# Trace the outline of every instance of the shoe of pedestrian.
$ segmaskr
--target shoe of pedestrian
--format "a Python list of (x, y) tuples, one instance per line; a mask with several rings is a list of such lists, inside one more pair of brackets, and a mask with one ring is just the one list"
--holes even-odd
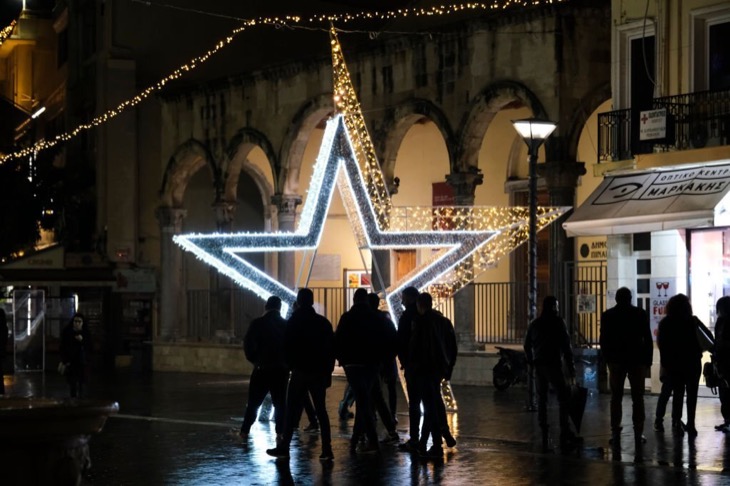
[(322, 452), (319, 458), (321, 462), (322, 461), (333, 461), (334, 457), (333, 452), (331, 446), (327, 447), (323, 447)]
[(457, 442), (455, 438), (448, 432), (443, 433), (443, 438), (447, 447), (451, 448), (456, 446)]
[(664, 431), (663, 420), (661, 419), (656, 419), (653, 426), (654, 430), (655, 431), (659, 432), (663, 432)]
[(359, 444), (356, 449), (357, 454), (365, 455), (370, 454), (376, 454), (379, 452), (379, 448), (377, 444), (372, 444), (366, 443), (368, 444)]
[(413, 440), (409, 440), (405, 442), (398, 445), (398, 447), (399, 451), (404, 452), (413, 453), (418, 452), (418, 442)]
[(688, 437), (693, 438), (697, 437), (698, 433), (697, 428), (693, 425), (687, 425), (686, 428), (686, 432), (688, 436)]
[(280, 447), (282, 446), (278, 446), (276, 447), (271, 449), (267, 449), (266, 452), (269, 455), (273, 457), (280, 458), (289, 458), (289, 452), (288, 448)]
[(319, 425), (316, 423), (310, 423), (302, 430), (305, 432), (315, 433), (319, 432)]
[(730, 424), (726, 423), (722, 423), (715, 426), (714, 427), (716, 431), (721, 431), (726, 432), (729, 430), (728, 425)]
[(443, 459), (443, 451), (442, 447), (438, 446), (432, 445), (429, 449), (425, 450), (422, 449), (419, 453), (421, 457), (428, 459)]
[(683, 435), (686, 429), (686, 425), (680, 420), (681, 421), (673, 421), (672, 426), (672, 432), (676, 435), (680, 436)]
[(571, 433), (562, 433), (560, 437), (560, 444), (563, 451), (571, 450), (577, 447), (582, 443), (583, 439), (570, 432)]
[(390, 432), (389, 432), (385, 438), (381, 440), (381, 443), (389, 445), (394, 445), (399, 443), (400, 442), (400, 438), (397, 432), (395, 430)]

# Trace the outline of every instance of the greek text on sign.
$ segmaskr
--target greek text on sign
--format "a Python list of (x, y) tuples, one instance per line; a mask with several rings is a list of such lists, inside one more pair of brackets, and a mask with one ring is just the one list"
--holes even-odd
[(639, 124), (639, 128), (640, 140), (643, 141), (662, 139), (666, 138), (666, 122), (667, 120), (666, 109), (660, 109), (656, 110), (640, 111)]

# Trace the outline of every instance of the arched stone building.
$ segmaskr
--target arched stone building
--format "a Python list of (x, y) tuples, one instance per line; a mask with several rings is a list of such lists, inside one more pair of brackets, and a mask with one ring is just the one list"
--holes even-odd
[[(526, 205), (526, 148), (509, 124), (509, 118), (540, 117), (558, 122), (558, 129), (547, 142), (539, 166), (542, 205), (574, 206), (575, 188), (585, 169), (578, 153), (578, 141), (590, 115), (610, 97), (610, 13), (609, 4), (571, 3), (546, 8), (507, 13), (487, 19), (462, 20), (437, 36), (406, 35), (375, 41), (367, 48), (348, 50), (346, 33), (341, 37), (344, 53), (385, 178), (397, 205), (424, 205), (418, 200), (433, 182), (448, 182), (456, 205)], [(192, 205), (202, 205), (217, 230), (292, 230), (306, 189), (323, 121), (333, 113), (331, 60), (315, 59), (234, 76), (162, 96), (162, 158), (167, 158), (157, 211), (161, 234), (159, 332), (161, 339), (185, 334), (187, 292), (191, 287), (191, 273), (215, 272), (183, 254), (170, 240), (174, 233), (211, 229), (187, 218)], [(573, 260), (573, 247), (558, 223), (551, 228), (541, 270), (548, 288), (559, 288), (562, 263)], [(287, 284), (294, 285), (296, 262), (293, 253), (270, 254), (255, 262)], [(458, 294), (456, 306), (472, 312), (458, 313), (456, 325), (464, 345), (473, 342), (474, 293), (468, 289)], [(526, 270), (524, 253), (517, 252), (499, 271), (499, 281), (523, 281)], [(194, 202), (185, 196), (201, 171), (205, 171), (207, 188)], [(231, 286), (213, 275), (204, 289), (214, 290)], [(394, 268), (392, 255), (373, 255), (384, 260), (386, 278)], [(337, 232), (342, 219), (335, 204), (330, 218)], [(247, 218), (235, 220), (240, 211), (246, 212)], [(256, 206), (261, 212), (256, 218), (250, 210)]]

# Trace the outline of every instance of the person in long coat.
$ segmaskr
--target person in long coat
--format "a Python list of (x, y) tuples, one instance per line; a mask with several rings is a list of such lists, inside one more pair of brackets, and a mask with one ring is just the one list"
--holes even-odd
[(62, 329), (60, 350), (61, 360), (65, 366), (65, 370), (64, 374), (68, 384), (71, 397), (79, 397), (82, 395), (83, 387), (86, 382), (92, 347), (91, 336), (84, 316), (80, 313), (76, 313), (66, 326)]
[[(709, 334), (709, 330), (693, 315), (691, 303), (685, 294), (677, 294), (669, 299), (666, 308), (666, 316), (660, 321), (657, 340), (660, 353), (661, 365), (672, 385), (673, 400), (672, 405), (672, 429), (675, 434), (681, 435), (685, 430), (690, 437), (696, 437), (695, 418), (701, 367), (702, 350), (698, 341), (696, 328), (700, 326)], [(682, 421), (683, 403), (686, 390), (687, 421), (685, 426)]]

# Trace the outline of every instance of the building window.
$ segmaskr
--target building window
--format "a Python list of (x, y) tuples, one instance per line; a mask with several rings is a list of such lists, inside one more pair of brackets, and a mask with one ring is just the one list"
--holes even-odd
[(651, 233), (634, 233), (633, 236), (633, 252), (642, 251), (651, 251)]
[(612, 85), (615, 109), (637, 108), (632, 103), (637, 102), (650, 105), (657, 92), (657, 86), (661, 84), (656, 74), (655, 63), (658, 48), (655, 38), (655, 28), (651, 19), (646, 22), (640, 21), (625, 24), (617, 27), (612, 53), (612, 62), (618, 68), (612, 69)]
[(426, 48), (426, 44), (421, 44), (413, 50), (413, 66), (415, 82), (416, 87), (425, 87), (428, 82), (427, 65)]
[(700, 9), (691, 12), (691, 38), (693, 43), (691, 60), (692, 66), (692, 91), (717, 90), (730, 90), (730, 9), (726, 3), (722, 5)]
[(392, 66), (386, 66), (382, 68), (383, 85), (384, 93), (393, 93), (394, 86), (393, 79), (393, 70)]

